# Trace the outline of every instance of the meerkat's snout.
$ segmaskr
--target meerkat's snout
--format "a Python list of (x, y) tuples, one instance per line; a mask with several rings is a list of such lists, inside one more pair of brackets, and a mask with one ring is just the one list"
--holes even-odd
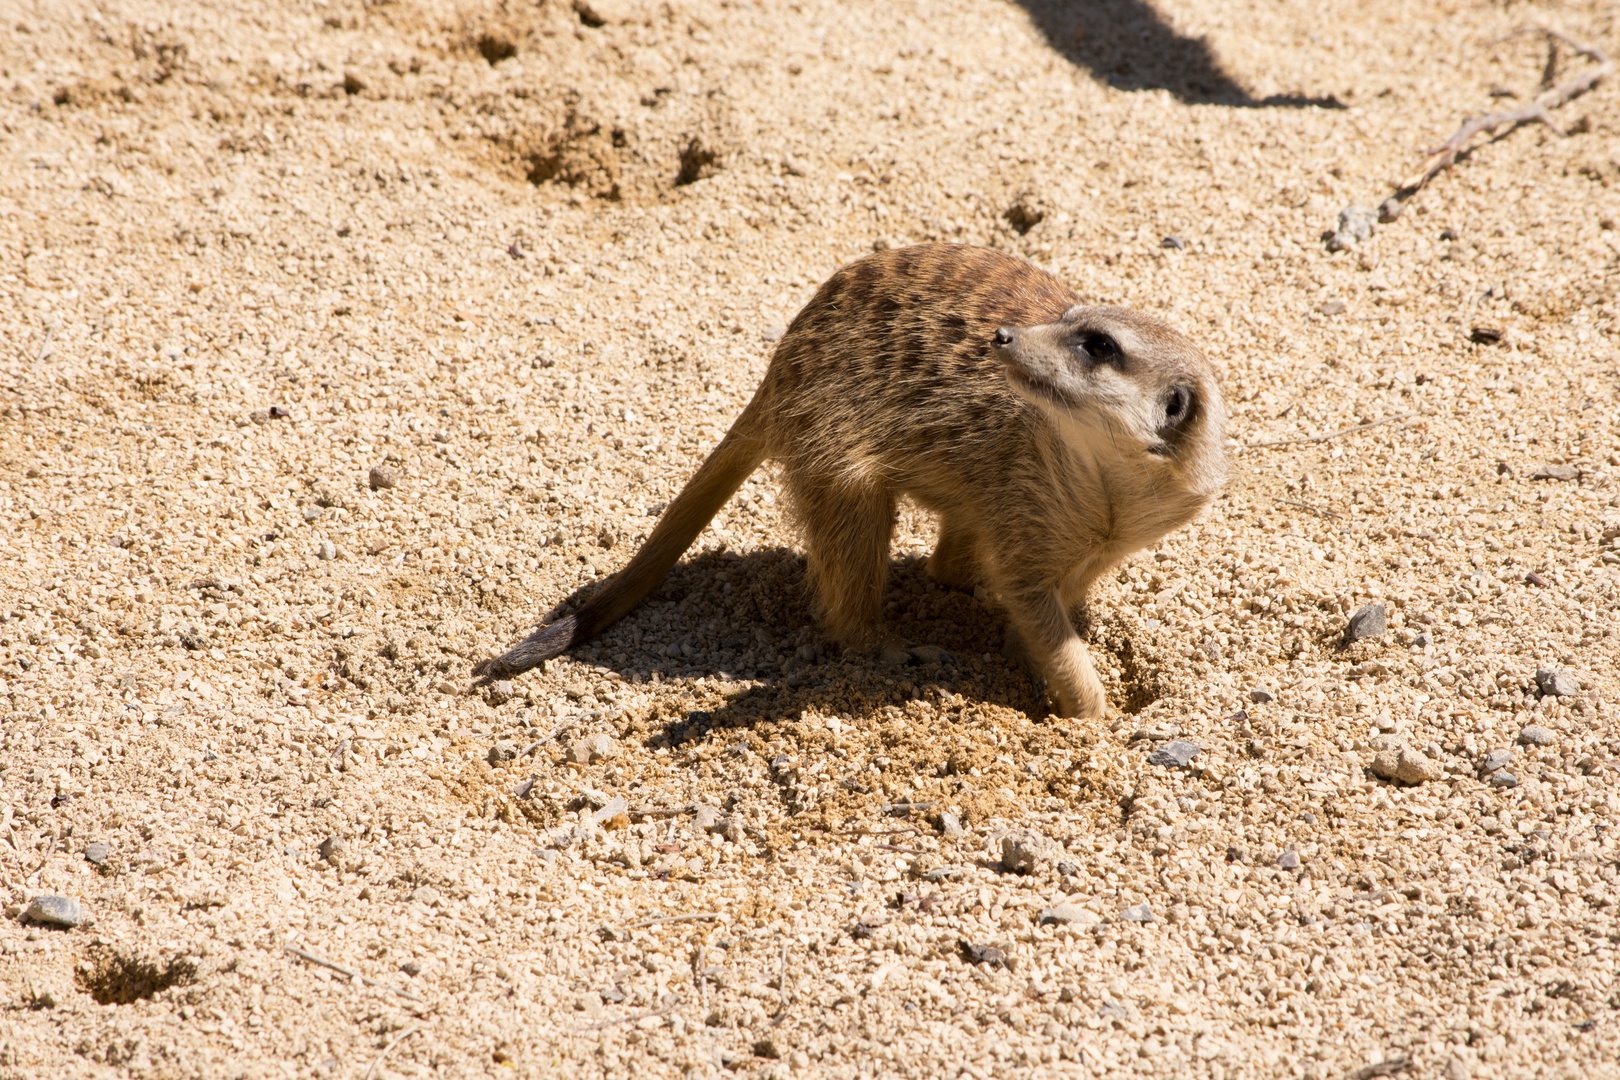
[(993, 346), (999, 349), (1004, 349), (1011, 345), (1013, 341), (1013, 334), (1007, 327), (997, 328), (992, 339)]

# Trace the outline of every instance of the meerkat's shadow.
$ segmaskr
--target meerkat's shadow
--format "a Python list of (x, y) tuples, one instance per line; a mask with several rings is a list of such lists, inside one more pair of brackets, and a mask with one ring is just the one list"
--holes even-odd
[[(965, 592), (939, 584), (927, 574), (925, 560), (914, 555), (891, 558), (885, 593), (886, 625), (905, 642), (931, 647), (938, 658), (914, 663), (887, 663), (867, 654), (844, 651), (819, 631), (802, 555), (782, 546), (741, 553), (711, 549), (678, 564), (647, 601), (593, 640), (568, 651), (575, 660), (615, 671), (631, 683), (718, 675), (761, 682), (713, 714), (697, 713), (666, 732), (671, 742), (682, 742), (712, 727), (732, 726), (733, 719), (756, 715), (767, 702), (777, 716), (817, 707), (833, 708), (854, 695), (873, 704), (902, 701), (936, 688), (1041, 715), (1045, 696), (1019, 665), (1003, 656), (1006, 618)], [(550, 615), (553, 620), (587, 602), (601, 582), (576, 590)]]
[(1116, 88), (1129, 91), (1165, 89), (1184, 102), (1249, 107), (1320, 107), (1340, 109), (1346, 107), (1338, 98), (1285, 94), (1256, 98), (1222, 69), (1207, 41), (1178, 34), (1146, 0), (1018, 0), (1055, 50)]

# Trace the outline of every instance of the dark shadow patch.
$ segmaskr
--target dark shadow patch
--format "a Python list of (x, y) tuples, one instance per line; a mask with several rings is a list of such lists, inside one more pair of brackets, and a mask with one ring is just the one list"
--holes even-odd
[(190, 985), (197, 979), (197, 964), (190, 957), (175, 957), (167, 959), (151, 959), (119, 952), (105, 946), (92, 947), (85, 961), (79, 967), (75, 981), (79, 988), (103, 1005), (124, 1005), (147, 999), (176, 986)]
[(490, 66), (494, 66), (504, 60), (514, 57), (518, 50), (516, 44), (506, 36), (494, 33), (483, 33), (476, 41), (476, 48)]
[(1310, 97), (1294, 93), (1255, 98), (1221, 68), (1205, 39), (1185, 37), (1172, 29), (1146, 0), (1018, 0), (1053, 47), (1073, 63), (1091, 71), (1095, 77), (1122, 91), (1164, 89), (1188, 104), (1213, 104), (1243, 107), (1316, 107), (1340, 109), (1346, 107), (1336, 96)]
[(679, 187), (688, 185), (713, 176), (716, 171), (717, 153), (706, 145), (699, 139), (693, 136), (686, 144), (679, 154), (679, 168), (674, 180), (674, 186)]

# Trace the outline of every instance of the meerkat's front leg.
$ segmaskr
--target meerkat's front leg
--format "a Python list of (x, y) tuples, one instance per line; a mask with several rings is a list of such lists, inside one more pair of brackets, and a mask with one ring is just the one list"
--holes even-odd
[(1059, 589), (1034, 586), (1010, 591), (1004, 596), (1013, 634), (1017, 636), (1017, 650), (1027, 664), (1044, 677), (1047, 691), (1061, 716), (1096, 720), (1104, 715), (1107, 703), (1106, 693), (1093, 665), (1086, 645), (1074, 629)]

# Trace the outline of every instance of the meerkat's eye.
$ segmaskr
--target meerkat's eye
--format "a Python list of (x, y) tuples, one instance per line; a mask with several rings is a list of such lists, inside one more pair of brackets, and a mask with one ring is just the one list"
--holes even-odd
[(1113, 338), (1104, 333), (1093, 332), (1084, 334), (1078, 344), (1094, 363), (1105, 364), (1114, 362), (1119, 356), (1120, 351)]

